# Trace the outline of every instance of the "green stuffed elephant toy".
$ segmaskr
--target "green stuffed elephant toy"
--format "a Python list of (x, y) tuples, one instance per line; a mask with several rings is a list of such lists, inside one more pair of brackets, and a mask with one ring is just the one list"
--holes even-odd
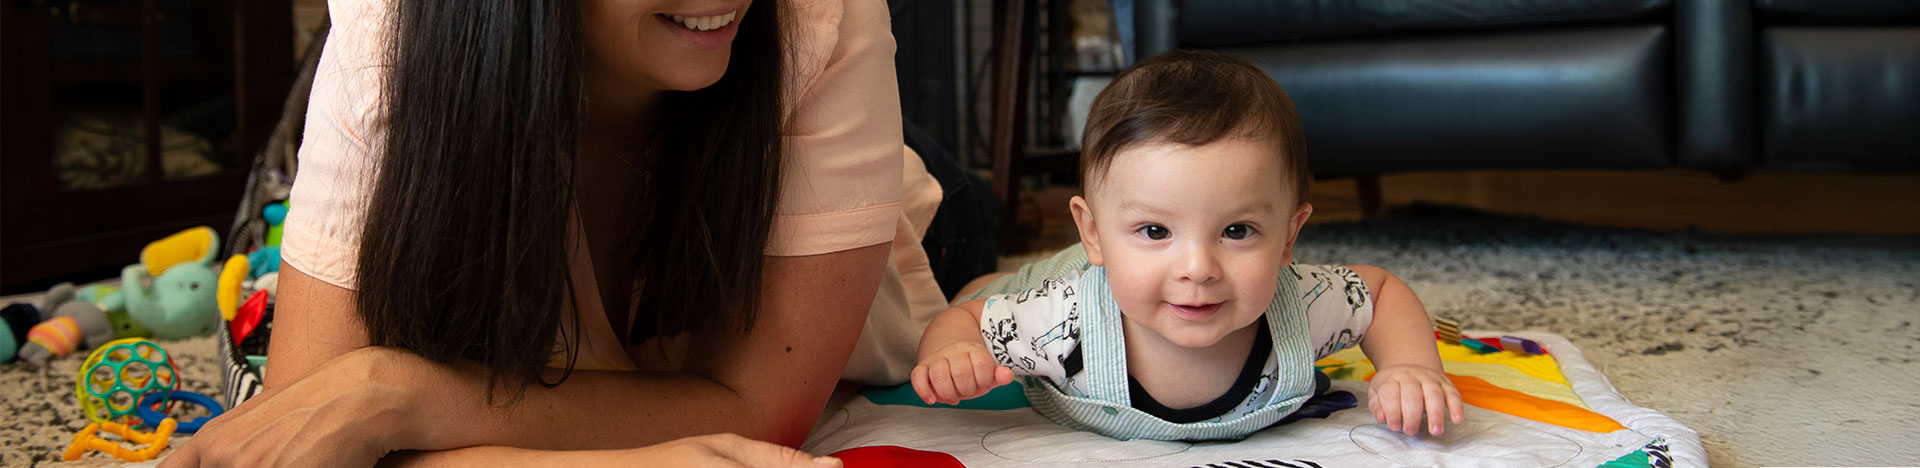
[[(133, 320), (146, 327), (156, 338), (176, 340), (211, 333), (218, 323), (217, 290), (218, 276), (213, 262), (217, 254), (218, 236), (209, 228), (199, 226), (149, 245), (142, 255), (142, 264), (131, 265), (123, 269), (121, 286), (126, 310)], [(145, 282), (151, 271), (160, 271), (148, 287)]]

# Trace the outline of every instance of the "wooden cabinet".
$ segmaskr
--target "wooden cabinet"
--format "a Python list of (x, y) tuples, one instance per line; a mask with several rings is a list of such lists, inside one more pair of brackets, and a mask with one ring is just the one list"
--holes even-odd
[[(0, 0), (0, 185), (0, 287), (7, 293), (31, 291), (58, 280), (102, 279), (137, 260), (140, 247), (188, 226), (208, 225), (223, 233), (230, 226), (253, 156), (270, 134), (295, 73), (290, 1), (281, 0)], [(104, 159), (112, 176), (97, 178), (84, 171)]]

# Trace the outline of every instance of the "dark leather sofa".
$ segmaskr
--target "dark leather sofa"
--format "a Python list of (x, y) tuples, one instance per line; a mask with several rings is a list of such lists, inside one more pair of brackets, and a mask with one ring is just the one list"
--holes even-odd
[(1373, 175), (1398, 172), (1477, 169), (1656, 169), (1676, 167), (1732, 173), (1755, 167), (1827, 170), (1920, 170), (1920, 0), (1134, 0), (1134, 23), (1139, 57), (1178, 47), (1222, 49), (1249, 59), (1272, 74), (1290, 92), (1306, 126), (1312, 169), (1320, 176)]

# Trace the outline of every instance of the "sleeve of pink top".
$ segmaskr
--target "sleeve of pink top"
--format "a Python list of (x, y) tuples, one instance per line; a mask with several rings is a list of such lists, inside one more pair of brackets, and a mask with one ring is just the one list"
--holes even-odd
[(787, 3), (792, 20), (788, 84), (789, 114), (785, 132), (782, 189), (766, 254), (778, 256), (800, 256), (822, 254), (891, 242), (895, 236), (902, 195), (902, 140), (898, 90), (893, 61), (895, 46), (884, 1), (829, 1)]
[(294, 186), (290, 196), (290, 210), (284, 225), (282, 257), (287, 264), (319, 280), (349, 289), (354, 288), (364, 201), (373, 184), (373, 150), (386, 126), (378, 104), (385, 73), (380, 58), (386, 43), (387, 7), (382, 0), (330, 0), (328, 7), (333, 22), (313, 84)]

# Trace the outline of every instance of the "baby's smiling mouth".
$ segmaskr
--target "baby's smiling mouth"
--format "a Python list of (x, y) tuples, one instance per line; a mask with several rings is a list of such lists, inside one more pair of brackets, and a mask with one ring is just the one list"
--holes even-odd
[(1168, 305), (1172, 307), (1180, 317), (1191, 319), (1203, 319), (1213, 316), (1222, 306), (1223, 302), (1206, 303), (1186, 305), (1173, 303), (1169, 302)]

